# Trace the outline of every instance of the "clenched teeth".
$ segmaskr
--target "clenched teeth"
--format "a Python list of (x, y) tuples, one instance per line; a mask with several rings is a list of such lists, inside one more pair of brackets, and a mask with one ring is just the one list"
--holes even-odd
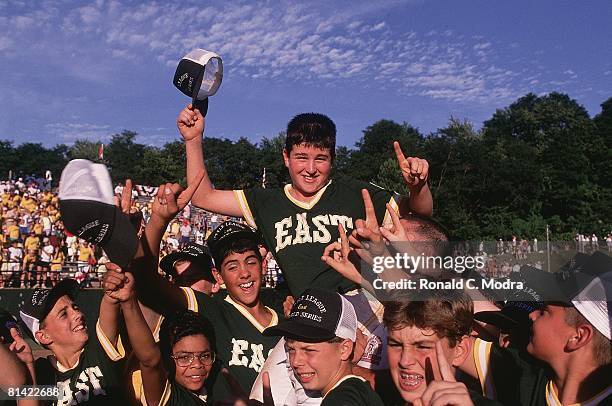
[(250, 281), (252, 282), (244, 283), (239, 285), (240, 287), (245, 289), (248, 288), (249, 288), (254, 285), (254, 281)]
[(415, 374), (401, 374), (401, 378), (403, 379), (418, 380), (423, 380), (423, 376)]

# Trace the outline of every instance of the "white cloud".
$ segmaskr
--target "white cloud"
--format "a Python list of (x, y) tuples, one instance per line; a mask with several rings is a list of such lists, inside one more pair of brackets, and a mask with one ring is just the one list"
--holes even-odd
[[(347, 80), (356, 86), (377, 87), (390, 81), (397, 84), (396, 91), (401, 94), (415, 94), (458, 101), (490, 102), (500, 95), (517, 96), (523, 89), (514, 82), (529, 83), (509, 67), (494, 64), (497, 44), (479, 35), (466, 40), (449, 30), (441, 32), (433, 30), (425, 34), (399, 31), (377, 16), (381, 10), (391, 10), (407, 2), (395, 1), (369, 2), (334, 6), (322, 1), (317, 6), (288, 2), (252, 4), (248, 2), (239, 3), (213, 2), (203, 7), (200, 2), (187, 0), (183, 3), (150, 2), (143, 4), (128, 2), (99, 0), (72, 8), (52, 0), (47, 0), (35, 12), (23, 7), (21, 15), (10, 19), (0, 16), (0, 22), (9, 24), (9, 32), (0, 38), (0, 51), (26, 54), (36, 47), (50, 54), (63, 56), (55, 62), (60, 67), (68, 55), (81, 58), (85, 49), (95, 49), (95, 56), (86, 54), (78, 66), (67, 64), (63, 68), (74, 77), (102, 82), (112, 75), (112, 66), (120, 60), (135, 64), (146, 53), (163, 66), (173, 67), (179, 57), (197, 46), (216, 51), (223, 56), (227, 72), (248, 78), (284, 80), (301, 82)], [(24, 27), (32, 25), (32, 21), (41, 26), (41, 32), (23, 36)], [(373, 84), (372, 79), (384, 82)]]
[(45, 127), (49, 134), (53, 135), (67, 143), (72, 143), (78, 139), (86, 139), (92, 141), (105, 141), (110, 140), (111, 134), (115, 132), (107, 125), (102, 125), (89, 123), (59, 122), (46, 124)]

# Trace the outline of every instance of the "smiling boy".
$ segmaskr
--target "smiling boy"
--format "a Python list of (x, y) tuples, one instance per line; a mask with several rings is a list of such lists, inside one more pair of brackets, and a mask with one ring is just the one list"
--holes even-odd
[(37, 359), (35, 363), (36, 379), (38, 385), (57, 385), (59, 389), (58, 405), (83, 404), (91, 405), (124, 404), (121, 369), (120, 361), (125, 354), (118, 332), (119, 306), (106, 296), (102, 299), (99, 318), (95, 328), (95, 337), (91, 337), (85, 317), (74, 299), (79, 285), (72, 278), (60, 282), (52, 289), (36, 289), (30, 299), (26, 300), (20, 311), (20, 316), (36, 342), (52, 352), (50, 357)]
[[(257, 229), (264, 237), (267, 246), (273, 253), (287, 281), (292, 295), (297, 296), (308, 287), (318, 287), (344, 292), (352, 290), (359, 286), (344, 278), (324, 263), (312, 259), (321, 257), (326, 245), (339, 239), (338, 224), (342, 224), (347, 233), (354, 229), (356, 220), (366, 218), (361, 198), (361, 189), (369, 189), (379, 218), (383, 219), (387, 202), (397, 211), (400, 197), (373, 184), (357, 181), (331, 180), (332, 165), (335, 156), (336, 128), (332, 120), (323, 114), (309, 113), (295, 116), (288, 124), (283, 159), (292, 181), (283, 188), (231, 190), (216, 190), (206, 172), (193, 197), (192, 204), (213, 212), (244, 218), (250, 226)], [(402, 173), (410, 191), (409, 210), (427, 216), (431, 215), (433, 206), (431, 193), (427, 184), (428, 170), (427, 161), (417, 158), (405, 158), (396, 142), (395, 148)], [(205, 169), (202, 147), (204, 126), (204, 119), (198, 110), (192, 110), (190, 105), (180, 112), (177, 124), (186, 146), (188, 179)]]
[(286, 321), (267, 329), (263, 334), (281, 336), (285, 337), (289, 363), (295, 376), (305, 390), (320, 392), (323, 396), (322, 405), (369, 405), (376, 406), (384, 404), (365, 379), (352, 374), (352, 357), (356, 338), (357, 318), (353, 307), (349, 301), (337, 293), (314, 288), (307, 290), (296, 300)]

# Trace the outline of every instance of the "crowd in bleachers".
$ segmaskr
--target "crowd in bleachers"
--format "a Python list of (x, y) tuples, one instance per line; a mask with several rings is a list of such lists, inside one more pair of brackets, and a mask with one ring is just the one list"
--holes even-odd
[[(2, 254), (0, 258), (0, 288), (33, 288), (54, 286), (58, 281), (70, 277), (80, 282), (82, 287), (98, 288), (105, 269), (104, 265), (108, 260), (102, 250), (87, 242), (76, 237), (65, 230), (60, 217), (58, 197), (50, 182), (32, 177), (25, 182), (23, 178), (0, 182), (1, 215), (0, 222), (2, 229), (0, 240), (2, 247)], [(231, 217), (219, 215), (188, 205), (170, 224), (162, 240), (160, 258), (178, 250), (190, 241), (202, 245), (214, 228)], [(157, 188), (152, 188), (139, 185), (133, 189), (134, 209), (141, 212), (145, 223), (149, 220), (151, 210), (151, 201)], [(279, 271), (277, 266), (272, 266), (266, 282), (268, 286), (275, 286)], [(114, 189), (117, 194), (121, 193), (123, 187), (119, 185)]]

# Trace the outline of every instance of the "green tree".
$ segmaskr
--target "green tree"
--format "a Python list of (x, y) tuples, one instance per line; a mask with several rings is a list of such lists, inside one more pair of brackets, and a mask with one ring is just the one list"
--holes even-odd
[(94, 162), (98, 161), (98, 153), (100, 142), (96, 142), (85, 139), (77, 139), (74, 143), (68, 150), (68, 156), (70, 160), (75, 159), (86, 159)]
[(110, 142), (105, 150), (105, 159), (109, 168), (110, 173), (114, 183), (122, 183), (129, 178), (138, 184), (148, 184), (148, 180), (141, 177), (138, 172), (138, 167), (142, 162), (147, 146), (134, 142), (137, 133), (125, 129), (122, 133), (113, 135)]
[(15, 162), (14, 149), (12, 141), (4, 140), (0, 140), (0, 179), (8, 179), (9, 171), (14, 170)]
[(366, 181), (371, 181), (375, 179), (380, 171), (380, 167), (387, 159), (395, 157), (393, 146), (393, 141), (399, 141), (402, 148), (406, 156), (418, 156), (421, 151), (421, 146), (423, 139), (422, 135), (414, 128), (407, 123), (399, 124), (389, 120), (381, 120), (366, 128), (363, 136), (356, 144), (356, 150), (351, 154), (350, 158), (349, 170), (353, 177)]
[(283, 152), (285, 145), (286, 134), (283, 131), (273, 138), (263, 138), (259, 145), (261, 160), (262, 172), (264, 167), (266, 170), (266, 187), (280, 187), (289, 182), (289, 177), (288, 172), (284, 164), (283, 156)]
[(521, 98), (507, 108), (496, 112), (491, 119), (485, 122), (483, 132), (489, 167), (494, 169), (483, 174), (496, 181), (490, 185), (490, 207), (504, 200), (517, 217), (525, 218), (539, 207), (543, 219), (558, 216), (566, 226), (560, 226), (559, 232), (569, 232), (569, 223), (577, 220), (580, 229), (591, 229), (597, 222), (597, 215), (593, 210), (593, 204), (599, 191), (593, 177), (591, 162), (594, 149), (602, 147), (594, 132), (594, 127), (585, 109), (565, 94), (551, 93), (544, 96), (529, 94)]

